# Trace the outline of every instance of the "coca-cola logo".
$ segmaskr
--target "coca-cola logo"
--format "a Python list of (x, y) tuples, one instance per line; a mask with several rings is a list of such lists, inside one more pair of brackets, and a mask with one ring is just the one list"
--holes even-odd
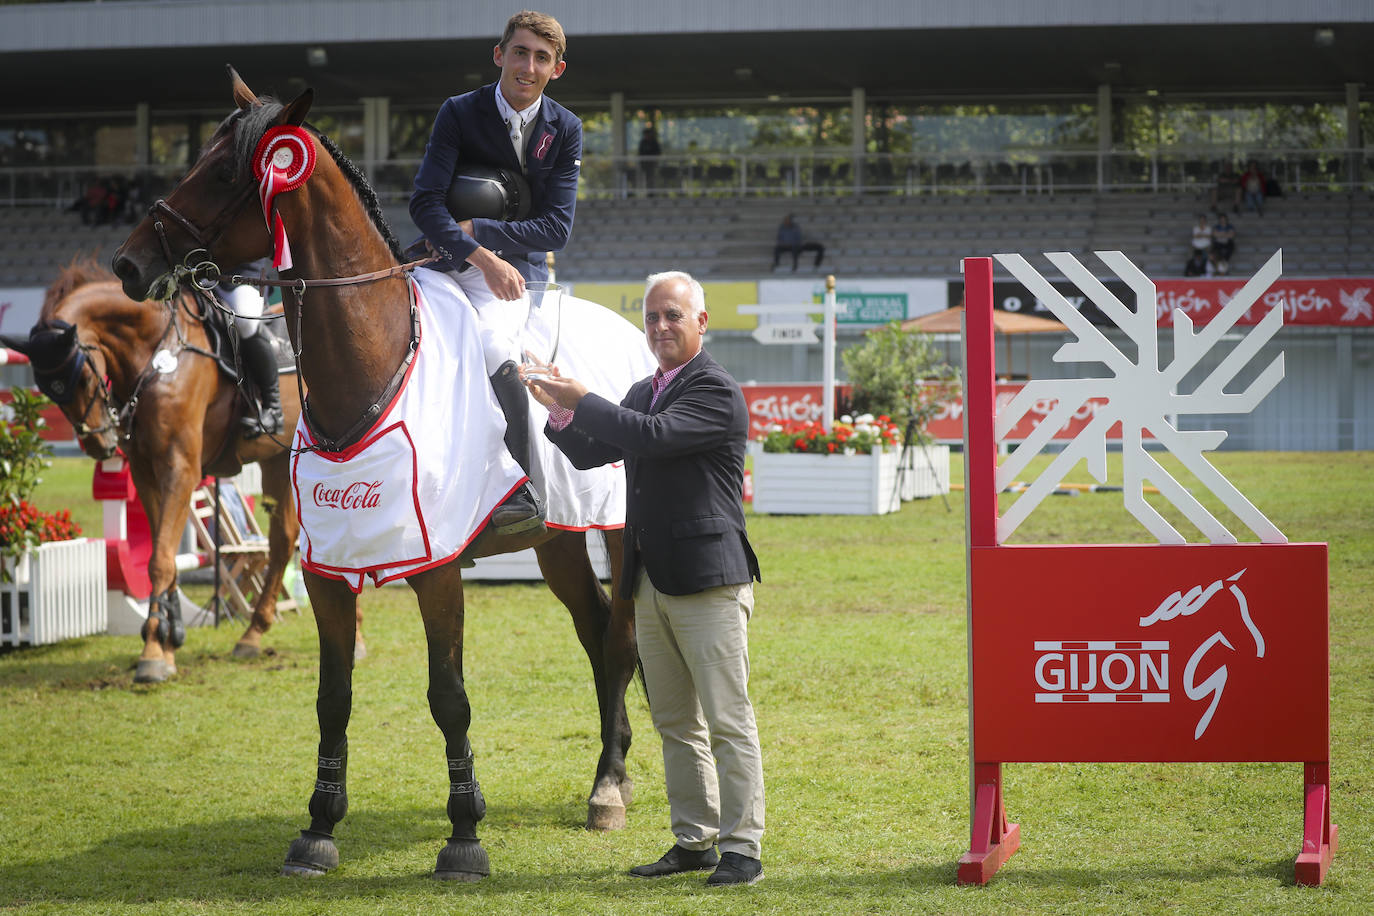
[(370, 482), (358, 481), (339, 487), (330, 487), (322, 483), (317, 483), (312, 492), (312, 497), (316, 506), (348, 510), (361, 510), (379, 507), (381, 495), (380, 489), (382, 481), (378, 480)]

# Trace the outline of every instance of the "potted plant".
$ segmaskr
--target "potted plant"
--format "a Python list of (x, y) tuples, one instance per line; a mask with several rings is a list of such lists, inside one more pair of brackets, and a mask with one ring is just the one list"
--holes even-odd
[(843, 351), (842, 359), (851, 387), (850, 402), (853, 410), (889, 416), (901, 427), (904, 444), (898, 470), (901, 499), (923, 498), (949, 492), (949, 447), (932, 443), (925, 430), (945, 402), (958, 394), (956, 370), (940, 360), (927, 335), (913, 331), (903, 331), (896, 321), (869, 331), (863, 343)]
[(775, 424), (765, 431), (753, 456), (753, 511), (768, 514), (883, 514), (900, 508), (897, 470), (902, 432), (889, 416), (864, 414), (854, 418), (845, 415), (827, 432), (815, 421)]
[(30, 501), (43, 469), (51, 466), (52, 449), (39, 433), (45, 424), (41, 412), (52, 402), (21, 387), (12, 389), (6, 418), (0, 420), (0, 645), (42, 644), (107, 630), (104, 543), (82, 538), (67, 509), (51, 512), (39, 510)]

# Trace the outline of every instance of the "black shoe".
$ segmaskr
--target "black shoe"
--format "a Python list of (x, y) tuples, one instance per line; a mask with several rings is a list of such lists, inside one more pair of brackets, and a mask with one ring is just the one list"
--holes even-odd
[(499, 534), (515, 534), (538, 528), (544, 524), (544, 511), (530, 483), (526, 482), (492, 512), (491, 520), (494, 530)]
[(763, 869), (759, 859), (732, 852), (726, 852), (721, 855), (719, 865), (706, 881), (707, 887), (719, 887), (735, 885), (747, 885), (756, 883), (763, 879)]
[(713, 847), (698, 851), (690, 850), (679, 845), (675, 845), (656, 862), (634, 867), (628, 871), (630, 875), (642, 878), (655, 878), (693, 871), (704, 871), (716, 868), (720, 860)]

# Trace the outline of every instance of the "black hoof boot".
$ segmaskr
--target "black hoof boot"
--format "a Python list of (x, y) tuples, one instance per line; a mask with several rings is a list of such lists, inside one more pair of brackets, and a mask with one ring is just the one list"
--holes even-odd
[(475, 882), (490, 875), (490, 867), (487, 853), (478, 840), (450, 838), (444, 849), (439, 853), (434, 874), (435, 879), (469, 882)]
[(284, 876), (315, 877), (321, 876), (338, 865), (339, 859), (338, 850), (331, 836), (303, 829), (300, 836), (291, 844), (280, 874)]

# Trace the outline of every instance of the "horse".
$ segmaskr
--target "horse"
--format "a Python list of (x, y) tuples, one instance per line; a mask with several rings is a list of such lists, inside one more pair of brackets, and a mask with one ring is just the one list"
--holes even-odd
[[(261, 465), (264, 492), (276, 502), (270, 518), (268, 567), (248, 625), (232, 652), (238, 658), (258, 656), (263, 634), (272, 626), (285, 567), (294, 550), (298, 528), (290, 482), (286, 443), (275, 437), (241, 438), (238, 421), (242, 398), (234, 381), (216, 365), (202, 320), (204, 307), (187, 290), (178, 290), (157, 309), (127, 298), (115, 277), (85, 257), (64, 268), (45, 294), (38, 321), (27, 338), (2, 336), (5, 345), (28, 355), (41, 391), (58, 403), (87, 455), (100, 462), (123, 451), (149, 523), (153, 545), (147, 566), (152, 592), (135, 682), (160, 683), (176, 673), (175, 652), (184, 642), (175, 559), (195, 487), (205, 475), (233, 476), (248, 462)], [(284, 409), (291, 423), (299, 412), (299, 397), (283, 385)]]
[[(257, 96), (230, 67), (235, 110), (219, 125), (184, 178), (133, 230), (111, 262), (129, 297), (144, 298), (186, 274), (195, 276), (283, 251), (287, 241), (293, 267), (281, 270), (288, 330), (309, 393), (303, 412), (314, 439), (338, 451), (359, 440), (386, 405), (417, 341), (409, 274), (418, 262), (407, 263), (364, 176), (328, 138), (304, 121), (314, 96), (310, 88), (288, 103)], [(631, 736), (624, 695), (638, 666), (632, 602), (602, 588), (588, 556), (584, 533), (541, 526), (516, 535), (502, 535), (486, 524), (462, 554), (407, 577), (417, 599), (428, 646), (429, 709), (444, 739), (450, 787), (446, 810), (453, 830), (437, 857), (435, 877), (476, 882), (490, 873), (489, 859), (476, 833), (485, 808), (468, 735), (471, 712), (462, 669), (464, 605), (461, 566), (469, 558), (533, 547), (546, 584), (568, 610), (595, 679), (600, 717), (601, 750), (588, 803), (588, 829), (621, 829), (634, 787), (624, 767)], [(316, 707), (319, 729), (317, 781), (309, 802), (310, 826), (291, 842), (281, 874), (322, 876), (339, 862), (333, 831), (346, 814), (347, 726), (351, 709), (354, 592), (348, 583), (307, 569), (304, 578), (319, 630), (320, 678)], [(311, 166), (271, 208), (273, 222), (264, 223), (267, 182), (260, 191), (254, 164), (266, 175), (279, 159), (263, 136), (283, 131), (293, 136), (296, 149), (283, 155), (296, 166), (308, 160)], [(621, 578), (623, 530), (605, 531), (615, 585)], [(268, 151), (266, 159), (257, 155), (260, 142)]]

